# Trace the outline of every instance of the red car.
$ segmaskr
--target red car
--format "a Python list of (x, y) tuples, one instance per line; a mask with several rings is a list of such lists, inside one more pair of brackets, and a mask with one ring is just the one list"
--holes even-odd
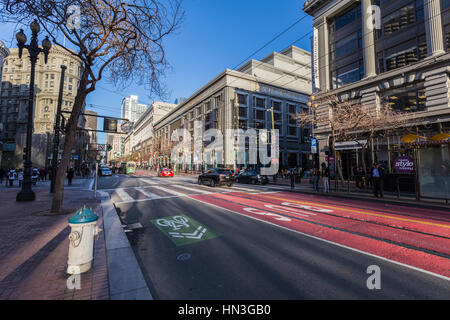
[(174, 177), (174, 174), (172, 170), (168, 168), (165, 168), (161, 170), (158, 173), (158, 177)]

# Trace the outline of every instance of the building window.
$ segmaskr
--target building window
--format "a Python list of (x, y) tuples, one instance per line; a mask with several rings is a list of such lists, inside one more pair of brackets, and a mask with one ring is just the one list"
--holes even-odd
[[(393, 13), (387, 16), (382, 19), (383, 31), (385, 36), (390, 34), (407, 26), (414, 23), (416, 20), (416, 16), (414, 3), (401, 8)], [(422, 14), (423, 16), (423, 9)]]
[(288, 135), (291, 136), (297, 136), (297, 127), (291, 126), (289, 126), (288, 129)]
[(247, 115), (247, 107), (239, 107), (239, 117), (245, 117), (246, 119)]
[(261, 98), (255, 98), (255, 104), (257, 108), (265, 108), (265, 99)]
[(276, 101), (272, 101), (272, 106), (274, 110), (274, 111), (281, 112), (281, 102)]
[(288, 104), (288, 113), (292, 114), (296, 114), (297, 113), (297, 109), (296, 105), (294, 105)]
[(331, 59), (337, 59), (346, 56), (354, 52), (362, 47), (361, 30), (357, 31), (359, 32), (355, 32), (348, 36), (342, 39), (337, 41), (331, 45)]
[(450, 8), (450, 0), (442, 0), (442, 9), (445, 9)]
[(262, 110), (255, 110), (255, 119), (258, 120), (263, 120), (264, 122), (265, 118), (265, 112)]
[(334, 89), (338, 88), (346, 84), (352, 83), (362, 79), (364, 75), (364, 68), (361, 61), (360, 62), (349, 65), (332, 72), (332, 76), (331, 78), (333, 90)]
[(247, 95), (239, 94), (237, 94), (238, 98), (238, 103), (241, 104), (246, 105), (247, 103)]
[(334, 23), (334, 31), (338, 30), (347, 25), (358, 20), (361, 16), (361, 6), (359, 3), (357, 6), (350, 9), (345, 12), (339, 16), (335, 18)]
[(420, 82), (412, 85), (407, 85), (389, 90), (382, 93), (382, 101), (387, 104), (391, 106), (395, 111), (404, 113), (405, 112), (411, 112), (424, 111), (425, 109), (426, 96), (425, 95), (424, 83)]

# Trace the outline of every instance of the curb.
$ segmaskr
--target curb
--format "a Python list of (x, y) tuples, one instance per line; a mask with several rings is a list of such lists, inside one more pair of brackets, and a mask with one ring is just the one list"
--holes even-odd
[(375, 198), (368, 196), (360, 196), (349, 193), (350, 194), (338, 194), (330, 192), (330, 193), (317, 192), (305, 190), (293, 190), (284, 190), (287, 192), (301, 193), (320, 196), (327, 197), (342, 198), (347, 199), (368, 201), (376, 203), (390, 204), (411, 207), (417, 207), (425, 209), (444, 210), (449, 210), (450, 206), (443, 204), (435, 204), (420, 202), (415, 200), (411, 201), (417, 201), (413, 203), (407, 200), (405, 201), (393, 199), (383, 197), (381, 201), (380, 198)]
[(154, 300), (148, 287), (134, 253), (122, 227), (121, 223), (116, 210), (108, 194), (103, 191), (97, 191), (102, 201), (101, 205), (103, 210), (103, 220), (105, 231), (106, 250), (108, 269), (108, 275), (111, 300)]

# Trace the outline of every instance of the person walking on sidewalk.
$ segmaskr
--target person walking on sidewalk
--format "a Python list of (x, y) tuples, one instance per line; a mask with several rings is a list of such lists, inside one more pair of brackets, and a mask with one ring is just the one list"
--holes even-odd
[(320, 173), (318, 169), (314, 168), (313, 171), (313, 185), (314, 191), (319, 192), (319, 183)]
[(2, 167), (1, 169), (0, 167), (0, 184), (4, 183), (3, 182), (3, 180), (5, 176), (5, 172)]
[(70, 187), (72, 184), (72, 180), (74, 176), (74, 171), (73, 167), (70, 167), (67, 172), (68, 184)]
[(322, 171), (321, 173), (322, 177), (323, 189), (325, 193), (328, 193), (329, 191), (329, 169), (324, 162), (320, 165), (322, 166)]
[(291, 169), (290, 172), (290, 183), (291, 189), (292, 191), (295, 187), (295, 173), (294, 169)]
[(373, 181), (374, 194), (377, 198), (379, 193), (381, 198), (382, 196), (383, 198), (383, 169), (376, 163), (374, 163), (373, 166), (371, 173), (372, 183)]
[(14, 169), (10, 169), (9, 174), (8, 172), (8, 176), (9, 186), (12, 187), (13, 187), (13, 183), (16, 177), (16, 173)]
[(24, 178), (22, 169), (20, 169), (18, 173), (18, 177), (19, 187), (21, 187), (23, 182), (23, 180)]

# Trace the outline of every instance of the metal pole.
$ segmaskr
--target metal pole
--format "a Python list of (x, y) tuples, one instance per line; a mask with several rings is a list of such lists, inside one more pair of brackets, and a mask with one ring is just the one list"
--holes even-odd
[(64, 79), (65, 75), (66, 66), (61, 65), (61, 75), (60, 82), (58, 99), (57, 106), (57, 110), (55, 119), (54, 132), (53, 154), (52, 163), (51, 191), (49, 192), (54, 193), (55, 182), (56, 176), (56, 171), (58, 164), (59, 149), (60, 123), (61, 110), (63, 94)]
[(37, 32), (33, 31), (30, 45), (28, 46), (29, 54), (31, 65), (30, 84), (29, 90), (27, 122), (26, 143), (25, 151), (24, 172), (24, 179), (22, 183), (22, 187), (21, 191), (17, 194), (16, 201), (31, 201), (35, 200), (35, 194), (32, 188), (31, 172), (32, 170), (31, 151), (32, 147), (33, 123), (34, 96), (35, 76), (35, 67), (37, 60), (39, 49), (37, 41)]
[(96, 162), (95, 169), (94, 191), (94, 199), (96, 199), (97, 186), (98, 180), (98, 162)]

